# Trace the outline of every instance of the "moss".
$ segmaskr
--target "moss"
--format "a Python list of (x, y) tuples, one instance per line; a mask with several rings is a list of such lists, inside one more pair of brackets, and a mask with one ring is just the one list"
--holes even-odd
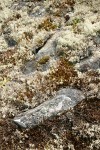
[(28, 56), (27, 52), (28, 53), (27, 51), (21, 54), (20, 54), (16, 48), (14, 50), (10, 49), (6, 51), (2, 52), (1, 52), (0, 56), (1, 55), (0, 59), (0, 63), (5, 65), (10, 64), (15, 65), (19, 63), (17, 62), (21, 62), (24, 63), (27, 59), (27, 54)]
[(17, 13), (15, 16), (16, 20), (17, 19), (21, 18), (21, 14)]
[(82, 21), (78, 18), (76, 18), (72, 21), (72, 25), (74, 29), (77, 25), (77, 24), (81, 22)]
[[(95, 123), (99, 121), (100, 123), (100, 114), (99, 116), (100, 112), (99, 107), (100, 107), (100, 103), (98, 98), (94, 97), (94, 98), (87, 99), (83, 101), (76, 106), (75, 107), (75, 116), (79, 117), (80, 115), (83, 116), (84, 121), (91, 122), (91, 123), (95, 122)], [(80, 113), (77, 113), (78, 112)]]
[(26, 80), (25, 82), (25, 89), (18, 92), (17, 97), (16, 97), (21, 103), (27, 101), (25, 100), (26, 96), (28, 100), (31, 104), (32, 100), (33, 96), (34, 98), (34, 93), (30, 87), (28, 85)]
[(55, 84), (56, 88), (67, 86), (68, 86), (74, 83), (74, 80), (76, 76), (77, 78), (77, 74), (75, 70), (74, 69), (73, 65), (64, 58), (60, 58), (60, 61), (58, 63), (58, 67), (52, 71), (51, 71), (50, 75), (50, 79), (53, 84)]
[(0, 60), (1, 63), (7, 65), (9, 63), (15, 64), (15, 60), (14, 56), (16, 52), (16, 49), (15, 51), (13, 50), (9, 50), (11, 49), (7, 50), (9, 51), (3, 52), (0, 54), (1, 55)]
[(47, 30), (47, 31), (56, 29), (57, 27), (57, 25), (53, 24), (51, 20), (50, 19), (50, 18), (45, 19), (47, 20), (43, 20), (45, 21), (41, 23), (38, 27), (39, 29), (43, 29)]
[(39, 45), (43, 44), (43, 40), (42, 39), (38, 39), (37, 42)]
[(42, 65), (43, 64), (44, 64), (49, 61), (50, 57), (49, 59), (49, 56), (45, 56), (41, 58), (38, 62), (38, 63)]
[(32, 39), (33, 37), (33, 33), (31, 32), (24, 32), (25, 37), (28, 41), (28, 39)]

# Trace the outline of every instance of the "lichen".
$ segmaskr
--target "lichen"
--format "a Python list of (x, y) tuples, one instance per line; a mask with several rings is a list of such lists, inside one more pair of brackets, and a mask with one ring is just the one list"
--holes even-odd
[[(88, 70), (84, 73), (76, 67), (77, 64), (80, 68), (81, 63), (85, 62), (90, 59), (99, 57), (100, 31), (100, 0), (93, 1), (93, 0), (85, 1), (87, 0), (1, 0), (0, 3), (0, 146), (2, 150), (19, 149), (23, 150), (26, 149), (33, 149), (37, 150), (48, 149), (62, 150), (71, 149), (79, 150), (84, 149), (100, 149), (99, 143), (100, 131), (99, 133), (100, 125), (100, 111), (99, 107), (100, 103), (99, 84), (100, 83), (99, 76), (99, 69)], [(68, 111), (69, 115), (65, 114), (46, 122), (42, 125), (38, 126), (34, 129), (28, 130), (22, 130), (12, 122), (14, 116), (26, 110), (34, 107), (54, 96), (56, 92), (61, 88), (67, 88), (67, 86), (72, 87), (72, 85), (75, 89), (79, 89), (86, 95), (86, 100), (80, 103), (72, 110)], [(11, 45), (9, 41), (15, 43), (14, 40), (18, 43)], [(41, 58), (45, 56), (43, 55), (50, 56), (50, 58)], [(71, 61), (75, 66), (70, 63)]]

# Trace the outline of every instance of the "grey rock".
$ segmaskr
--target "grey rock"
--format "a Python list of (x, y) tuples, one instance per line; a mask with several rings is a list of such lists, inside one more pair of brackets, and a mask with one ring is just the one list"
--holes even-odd
[(58, 32), (54, 34), (47, 42), (43, 47), (44, 48), (40, 48), (42, 49), (37, 53), (36, 59), (38, 60), (44, 56), (52, 56), (50, 57), (55, 56), (56, 42), (55, 42), (57, 37), (58, 37), (59, 32)]
[[(32, 9), (29, 11), (29, 15), (31, 15), (32, 17), (40, 17), (46, 14), (46, 10), (44, 9), (44, 6), (40, 6), (35, 12), (34, 11), (32, 11)], [(34, 9), (33, 10), (34, 10)]]
[(32, 109), (20, 114), (14, 118), (14, 122), (20, 126), (24, 128), (31, 128), (36, 126), (44, 122), (44, 120), (46, 120), (58, 115), (60, 115), (71, 108), (73, 108), (77, 103), (81, 101), (85, 98), (82, 92), (79, 90), (68, 88), (64, 89), (63, 89), (57, 92), (55, 97), (49, 100), (44, 102), (40, 105)]
[(100, 68), (100, 59), (98, 56), (97, 58), (93, 57), (94, 58), (89, 58), (80, 63), (78, 69), (80, 70), (78, 71), (85, 72), (89, 70), (96, 70)]
[(72, 98), (70, 99), (76, 103), (80, 101), (85, 98), (81, 91), (76, 89), (70, 88), (64, 88), (60, 90), (57, 92), (57, 95), (65, 95), (70, 98)]
[(99, 45), (100, 43), (100, 34), (97, 35), (97, 36), (93, 38), (94, 44)]
[(13, 47), (17, 45), (17, 42), (13, 39), (14, 38), (7, 35), (5, 36), (4, 37), (4, 38), (7, 43), (9, 47)]
[(1, 27), (2, 31), (2, 33), (6, 35), (10, 35), (11, 33), (11, 29), (7, 24), (3, 24)]
[(24, 64), (25, 65), (21, 67), (21, 70), (23, 74), (29, 74), (35, 71), (36, 71), (36, 62), (32, 61), (28, 61)]

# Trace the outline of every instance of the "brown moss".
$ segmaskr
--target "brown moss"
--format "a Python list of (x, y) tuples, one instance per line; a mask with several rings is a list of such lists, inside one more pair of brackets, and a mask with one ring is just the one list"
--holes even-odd
[(73, 10), (74, 8), (73, 7), (75, 3), (75, 1), (73, 0), (68, 0), (56, 1), (57, 0), (53, 1), (52, 6), (52, 7), (54, 11), (53, 10), (53, 15), (56, 16), (60, 17), (64, 15), (65, 15), (66, 11), (69, 7)]
[(93, 98), (83, 101), (76, 106), (75, 109), (75, 116), (81, 118), (81, 116), (83, 120), (90, 123), (99, 123), (100, 121), (100, 108), (99, 110), (100, 106), (100, 100), (96, 98)]
[(5, 65), (9, 63), (15, 64), (15, 58), (13, 57), (16, 52), (16, 50), (10, 50), (9, 48), (9, 50), (5, 52), (1, 52), (0, 55), (0, 63), (5, 64)]
[(92, 71), (94, 70), (86, 72), (86, 76), (85, 74), (84, 78), (76, 78), (74, 85), (75, 87), (81, 90), (84, 90), (86, 93), (89, 89), (89, 85), (90, 83), (97, 84), (98, 85), (100, 81), (99, 76), (100, 76), (98, 72), (96, 71)]
[(52, 81), (54, 85), (55, 84), (57, 88), (66, 86), (70, 85), (74, 83), (74, 78), (77, 77), (77, 74), (75, 70), (74, 69), (73, 65), (72, 64), (68, 62), (69, 61), (64, 58), (61, 58), (59, 62), (58, 61), (58, 66), (55, 70), (50, 73), (50, 77), (49, 77), (51, 81), (51, 83)]
[(49, 60), (50, 59), (49, 56), (45, 56), (41, 58), (38, 62), (38, 63), (42, 65), (43, 64), (47, 63)]
[(25, 37), (28, 41), (30, 38), (30, 41), (33, 37), (33, 33), (31, 32), (24, 32)]
[(31, 102), (32, 102), (32, 98), (34, 97), (34, 93), (30, 88), (27, 83), (27, 81), (25, 81), (25, 90), (23, 91), (19, 91), (21, 92), (17, 93), (17, 99), (19, 99), (19, 100), (24, 102), (25, 101), (25, 97), (27, 97), (28, 101)]
[[(48, 142), (52, 144), (50, 145), (56, 146), (54, 140), (56, 138), (52, 132), (58, 135), (62, 140), (63, 148), (64, 150), (68, 149), (69, 142), (70, 143), (74, 146), (75, 150), (79, 149), (80, 150), (85, 150), (89, 149), (89, 144), (90, 146), (91, 142), (97, 140), (96, 138), (97, 138), (99, 130), (95, 132), (94, 130), (94, 136), (92, 137), (87, 133), (84, 130), (84, 129), (88, 131), (89, 128), (86, 129), (84, 123), (86, 124), (87, 122), (92, 123), (99, 123), (100, 121), (100, 111), (99, 106), (100, 108), (100, 104), (99, 100), (95, 99), (89, 99), (91, 100), (86, 100), (82, 102), (75, 107), (73, 112), (74, 114), (74, 122), (69, 129), (70, 121), (69, 122), (66, 114), (61, 115), (63, 116), (58, 117), (54, 117), (53, 120), (49, 120), (45, 121), (44, 125), (39, 125), (41, 126), (32, 129), (24, 130), (23, 130), (18, 127), (13, 123), (12, 123), (11, 119), (13, 119), (13, 117), (6, 116), (8, 117), (4, 119), (1, 119), (0, 117), (0, 145), (2, 150), (20, 149), (24, 150), (25, 149), (35, 149), (37, 148), (39, 150), (45, 149)], [(33, 144), (34, 144), (34, 148), (29, 146)]]
[(37, 43), (40, 45), (43, 45), (44, 41), (41, 39), (37, 39)]
[(99, 77), (100, 74), (98, 74), (100, 73), (94, 70), (91, 71), (88, 71), (87, 74), (87, 76), (94, 77)]
[(47, 31), (56, 29), (57, 27), (57, 25), (53, 24), (53, 22), (49, 19), (51, 18), (48, 18), (42, 22), (38, 27), (39, 29), (43, 29), (47, 30)]
[(0, 65), (5, 65), (10, 64), (15, 65), (19, 63), (17, 62), (23, 63), (27, 60), (27, 56), (29, 53), (27, 49), (26, 50), (26, 51), (21, 54), (16, 47), (13, 49), (9, 49), (6, 51), (0, 53)]

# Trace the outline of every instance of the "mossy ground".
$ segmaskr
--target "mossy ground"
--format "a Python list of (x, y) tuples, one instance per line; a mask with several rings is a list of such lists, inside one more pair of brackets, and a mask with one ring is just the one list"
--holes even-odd
[[(91, 37), (99, 35), (100, 31), (99, 7), (100, 1), (98, 0), (95, 1), (91, 0), (87, 1), (79, 0), (49, 0), (51, 1), (38, 0), (24, 1), (20, 0), (16, 1), (8, 0), (4, 0), (0, 5), (0, 75), (0, 150), (46, 150), (50, 149), (61, 150), (100, 150), (100, 139), (99, 141), (100, 134), (99, 130), (100, 126), (100, 101), (97, 97), (98, 91), (99, 79), (99, 75), (98, 71), (86, 70), (88, 71), (82, 74), (81, 78), (77, 77), (79, 72), (75, 70), (75, 66), (70, 63), (68, 58), (73, 53), (72, 57), (79, 55), (84, 59), (85, 51), (88, 46), (95, 47), (95, 43)], [(72, 109), (70, 110), (59, 117), (44, 121), (44, 123), (36, 127), (36, 128), (24, 130), (14, 124), (13, 121), (14, 116), (28, 109), (35, 107), (53, 96), (53, 94), (61, 88), (65, 88), (67, 86), (82, 90), (87, 98)], [(48, 65), (52, 58), (47, 56), (40, 59), (39, 62), (34, 58), (41, 49), (53, 38), (48, 36), (55, 34), (56, 32), (58, 35), (53, 44), (59, 48), (62, 51), (56, 57), (59, 59), (56, 61), (57, 65), (43, 72), (37, 68), (34, 64), (40, 63), (40, 67)], [(24, 71), (22, 66), (26, 67), (26, 62), (32, 62), (31, 64), (33, 68), (30, 72)], [(7, 37), (13, 37), (17, 44), (10, 45), (5, 41)], [(90, 84), (92, 84), (92, 89), (96, 91), (92, 93), (93, 95), (88, 96), (88, 93), (91, 92)], [(96, 47), (94, 54), (99, 48), (99, 42), (96, 42)], [(33, 54), (31, 50), (37, 48), (37, 52)], [(78, 42), (78, 40), (81, 35), (84, 38)], [(63, 45), (63, 43), (67, 39), (68, 44)], [(92, 56), (86, 55), (85, 60)], [(66, 47), (70, 42), (71, 42), (71, 46)], [(59, 35), (62, 40), (58, 41)], [(69, 21), (67, 26), (65, 21)], [(73, 41), (76, 43), (74, 47)], [(72, 19), (72, 24), (69, 23)], [(77, 55), (77, 48), (79, 53)], [(63, 33), (58, 34), (60, 31)], [(78, 61), (79, 65), (81, 60)], [(71, 114), (72, 118), (69, 118)], [(34, 12), (32, 17), (32, 12)], [(64, 52), (62, 52), (63, 48)]]
[(38, 29), (44, 30), (43, 29), (47, 30), (47, 31), (56, 29), (57, 27), (57, 25), (52, 22), (50, 18), (48, 18), (44, 20), (38, 27)]
[(51, 70), (50, 77), (49, 77), (52, 84), (52, 81), (54, 85), (55, 84), (57, 88), (68, 86), (70, 85), (70, 87), (72, 83), (72, 86), (74, 82), (74, 78), (78, 77), (77, 76), (77, 73), (74, 68), (74, 66), (65, 58), (63, 57), (62, 56), (58, 62), (58, 64), (57, 68), (52, 71)]
[[(81, 128), (85, 127), (84, 124), (90, 124), (87, 128), (87, 130), (91, 129), (91, 131), (95, 132), (93, 128), (92, 130), (91, 123), (95, 125), (96, 124), (100, 123), (100, 117), (99, 113), (100, 113), (99, 109), (100, 103), (98, 99), (89, 99), (91, 100), (86, 100), (77, 105), (74, 110), (74, 117), (72, 122), (69, 121), (65, 113), (63, 116), (57, 117), (52, 120), (48, 121), (46, 121), (44, 125), (40, 125), (40, 126), (33, 129), (28, 130), (24, 130), (17, 127), (12, 121), (13, 117), (8, 115), (8, 117), (4, 119), (0, 119), (0, 141), (1, 149), (4, 150), (5, 150), (7, 146), (7, 150), (13, 149), (17, 149), (16, 148), (21, 150), (28, 149), (35, 149), (37, 148), (39, 150), (44, 149), (48, 144), (54, 145), (55, 149), (56, 148), (59, 146), (54, 142), (55, 136), (52, 132), (54, 126), (55, 128), (55, 134), (58, 134), (62, 140), (63, 149), (68, 149), (68, 146), (70, 142), (73, 146), (74, 145), (75, 150), (79, 149), (82, 150), (88, 149), (88, 147), (93, 140), (96, 140), (97, 136), (96, 138), (95, 135), (90, 137), (86, 132), (85, 130), (83, 134), (83, 129)], [(77, 126), (77, 127), (75, 130), (74, 128)], [(30, 143), (34, 143), (33, 145)], [(63, 117), (63, 121), (62, 119)], [(80, 123), (81, 121), (81, 125)]]

